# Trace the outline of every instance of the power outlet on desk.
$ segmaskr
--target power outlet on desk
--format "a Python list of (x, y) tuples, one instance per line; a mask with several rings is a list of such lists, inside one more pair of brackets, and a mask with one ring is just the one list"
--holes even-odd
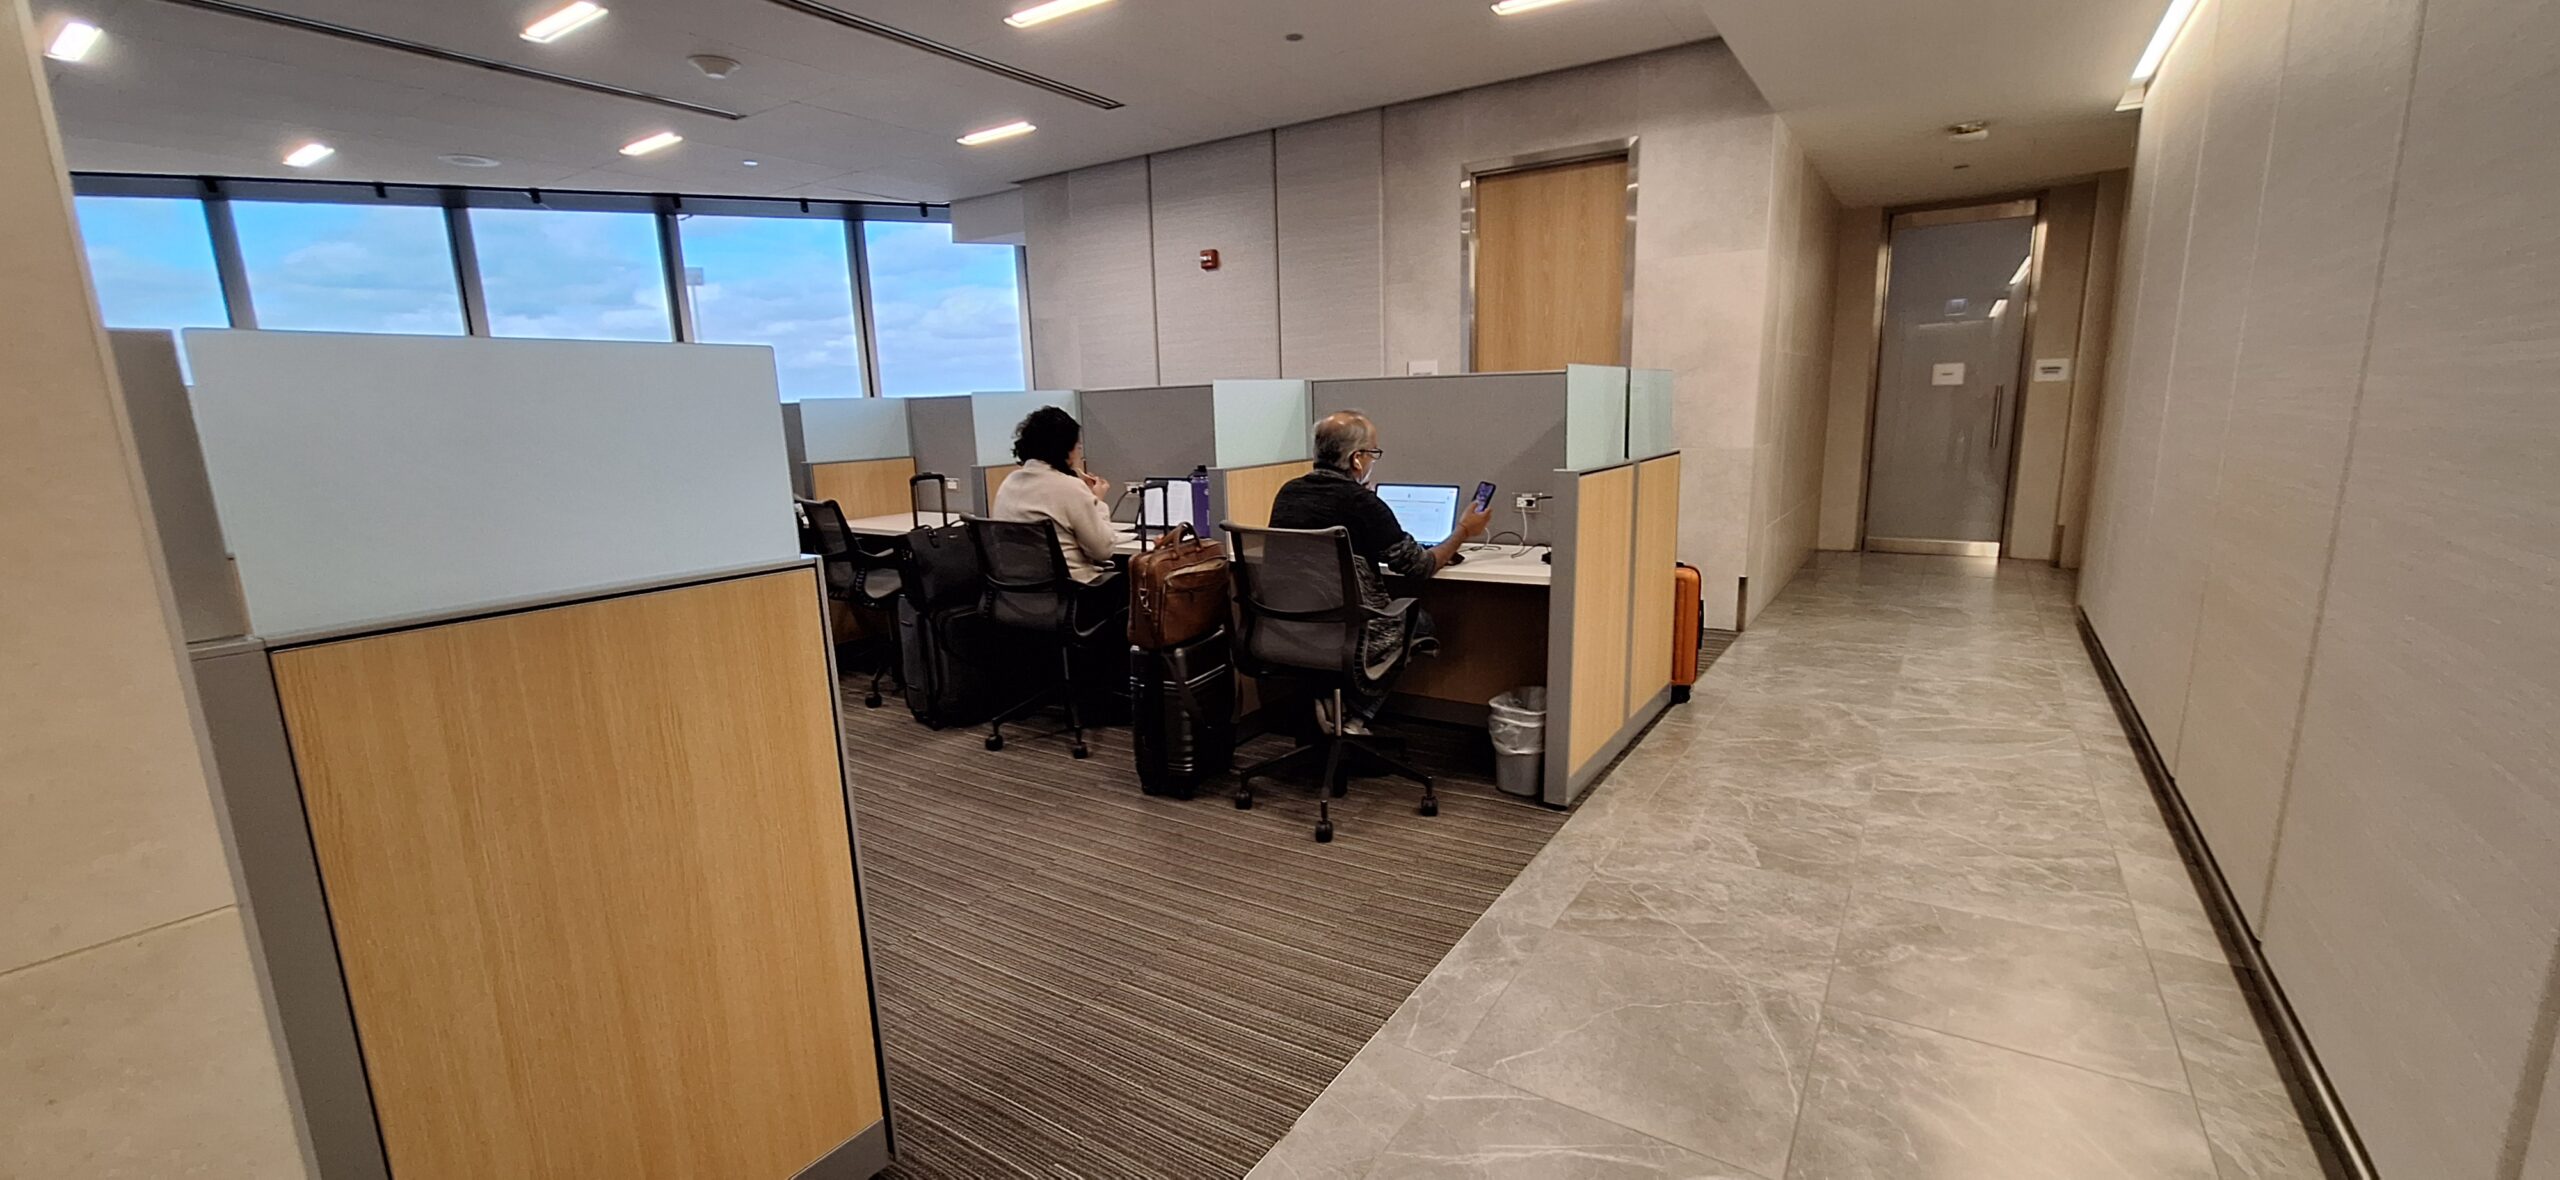
[(1513, 507), (1519, 511), (1533, 514), (1539, 511), (1540, 503), (1545, 497), (1539, 493), (1518, 493), (1513, 498)]
[(946, 491), (956, 493), (962, 489), (962, 481), (956, 477), (945, 477), (942, 482)]

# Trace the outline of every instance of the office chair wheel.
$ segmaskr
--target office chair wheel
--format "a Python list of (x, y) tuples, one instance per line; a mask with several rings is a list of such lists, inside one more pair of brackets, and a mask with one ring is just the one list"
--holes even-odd
[(1082, 744), (1077, 744), (1072, 748), (1071, 753), (1072, 757), (1078, 759), (1084, 759), (1089, 758), (1090, 754), (1088, 747)]
[(1005, 747), (1004, 739), (1000, 736), (990, 736), (984, 743), (985, 749), (989, 751), (1000, 751)]
[(1315, 840), (1319, 843), (1331, 843), (1334, 837), (1334, 827), (1328, 820), (1319, 822), (1315, 829)]
[(1347, 796), (1348, 785), (1347, 778), (1331, 784), (1329, 788), (1330, 797), (1341, 798)]
[(877, 709), (883, 706), (883, 697), (876, 692), (866, 695), (865, 704), (867, 708)]
[(1419, 805), (1419, 814), (1425, 817), (1433, 817), (1439, 815), (1439, 806), (1436, 798), (1425, 798)]
[(1241, 792), (1234, 797), (1234, 804), (1237, 810), (1251, 810), (1254, 806), (1255, 800), (1253, 795), (1248, 792)]

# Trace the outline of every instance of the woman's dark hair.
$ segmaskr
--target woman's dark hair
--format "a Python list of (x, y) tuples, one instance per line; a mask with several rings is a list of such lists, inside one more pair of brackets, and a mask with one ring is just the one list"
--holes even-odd
[(1065, 409), (1054, 406), (1043, 406), (1026, 416), (1017, 427), (1012, 450), (1018, 461), (1038, 460), (1061, 472), (1073, 472), (1069, 457), (1081, 439), (1081, 426)]

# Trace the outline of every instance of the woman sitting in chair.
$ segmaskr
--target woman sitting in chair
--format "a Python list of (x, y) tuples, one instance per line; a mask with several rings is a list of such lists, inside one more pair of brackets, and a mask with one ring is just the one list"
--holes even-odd
[(1013, 450), (1021, 466), (1000, 484), (989, 515), (996, 520), (1026, 522), (1053, 521), (1069, 575), (1089, 587), (1110, 578), (1115, 540), (1109, 508), (1102, 498), (1111, 486), (1107, 480), (1084, 471), (1080, 424), (1062, 408), (1047, 405), (1032, 412), (1017, 427)]

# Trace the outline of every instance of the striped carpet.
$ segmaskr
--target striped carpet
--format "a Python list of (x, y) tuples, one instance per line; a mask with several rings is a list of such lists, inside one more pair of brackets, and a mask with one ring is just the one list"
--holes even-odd
[[(916, 724), (898, 701), (865, 710), (855, 685), (845, 710), (899, 1163), (887, 1175), (914, 1180), (997, 1177), (1233, 1177), (1256, 1163), (1547, 840), (1566, 816), (1496, 794), (1481, 731), (1409, 726), (1415, 760), (1439, 776), (1442, 810), (1435, 819), (1415, 814), (1416, 789), (1398, 780), (1359, 780), (1336, 808), (1337, 841), (1314, 843), (1312, 792), (1286, 783), (1259, 783), (1256, 809), (1236, 811), (1223, 783), (1190, 802), (1144, 797), (1136, 787), (1127, 729), (1096, 730), (1090, 761), (1070, 760), (1064, 740), (1015, 739), (999, 754), (982, 750), (983, 727), (937, 733)], [(1268, 737), (1243, 751), (1248, 758), (1286, 748)]]

